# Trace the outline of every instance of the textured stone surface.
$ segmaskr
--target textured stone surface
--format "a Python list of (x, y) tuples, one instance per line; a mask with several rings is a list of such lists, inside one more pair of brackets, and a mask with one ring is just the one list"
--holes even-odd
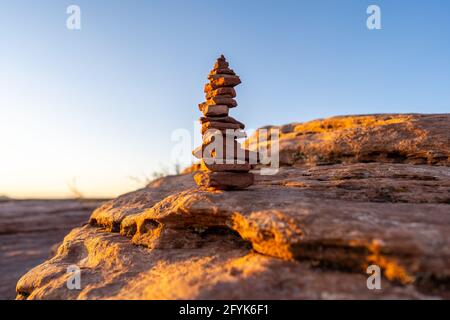
[(99, 205), (98, 201), (81, 202), (77, 201), (19, 201), (11, 200), (0, 203), (0, 277), (0, 299), (12, 299), (16, 296), (15, 289), (17, 281), (26, 271), (49, 258), (53, 247), (60, 244), (66, 234), (73, 228), (85, 223), (95, 207)]
[(121, 196), (110, 202), (104, 204), (94, 211), (90, 219), (90, 223), (95, 225), (98, 224), (110, 231), (120, 231), (120, 223), (125, 216), (132, 214), (138, 213), (150, 208), (158, 202), (171, 194), (193, 186), (193, 179), (188, 179), (177, 176), (170, 176), (164, 178), (158, 179), (149, 184), (146, 188), (127, 194)]
[[(19, 287), (21, 293), (17, 298), (42, 299), (271, 299), (333, 299), (414, 298), (437, 298), (419, 292), (412, 286), (399, 287), (386, 282), (380, 291), (366, 289), (366, 279), (364, 275), (312, 268), (308, 264), (294, 261), (285, 261), (261, 255), (251, 251), (242, 242), (231, 235), (214, 236), (204, 235), (204, 245), (193, 250), (180, 249), (160, 250), (130, 245), (129, 240), (117, 234), (101, 231), (87, 226), (72, 231), (66, 238), (65, 245), (60, 248), (57, 256), (36, 268), (20, 280)], [(83, 291), (69, 290), (64, 286), (68, 278), (66, 271), (67, 265), (76, 262), (81, 268)]]
[[(215, 159), (203, 159), (201, 162), (201, 170), (204, 171), (222, 172), (223, 171), (236, 171), (247, 172), (251, 170), (252, 166), (248, 163), (239, 163), (235, 160), (231, 163), (215, 163)], [(233, 160), (228, 160), (231, 161)]]
[[(74, 229), (65, 239), (54, 257), (26, 273), (17, 284), (18, 298), (43, 299), (252, 299), (262, 298), (285, 299), (317, 298), (321, 299), (434, 298), (450, 298), (450, 169), (443, 155), (448, 153), (448, 144), (442, 141), (448, 137), (446, 115), (414, 115), (390, 116), (384, 115), (362, 121), (359, 117), (340, 118), (339, 122), (360, 124), (344, 129), (336, 125), (334, 133), (313, 133), (317, 140), (297, 140), (304, 133), (282, 138), (291, 140), (292, 144), (284, 144), (281, 152), (288, 156), (285, 146), (309, 146), (312, 154), (271, 176), (255, 175), (255, 184), (243, 191), (207, 191), (197, 189), (193, 179), (195, 172), (161, 179), (140, 190), (124, 195), (102, 206), (93, 213), (89, 225)], [(383, 273), (382, 290), (368, 290), (366, 268), (372, 264), (380, 265)], [(82, 269), (82, 289), (78, 291), (66, 289), (67, 266), (77, 264)], [(389, 150), (403, 151), (405, 156), (392, 159), (382, 155)], [(297, 124), (283, 129), (285, 136), (300, 126), (309, 133), (310, 125)], [(328, 159), (330, 164), (317, 166), (314, 159)], [(351, 139), (346, 129), (355, 135), (352, 143), (342, 138)], [(421, 159), (419, 155), (430, 155), (423, 164)], [(342, 144), (329, 142), (328, 138), (340, 140)], [(370, 161), (361, 154), (374, 155)], [(354, 152), (340, 153), (344, 149)]]
[[(297, 123), (281, 126), (269, 126), (265, 128), (280, 128), (280, 165), (325, 164), (365, 162), (382, 162), (420, 164), (450, 165), (450, 114), (433, 114), (429, 115), (413, 114), (381, 114), (379, 115), (343, 116), (317, 120), (304, 123)], [(258, 143), (258, 131), (256, 134), (249, 138), (248, 145), (255, 147), (259, 143), (264, 145), (263, 138)]]
[(202, 122), (201, 128), (201, 132), (203, 136), (209, 130), (213, 131), (218, 130), (225, 132), (227, 131), (225, 130), (238, 130), (243, 129), (243, 125), (241, 124), (234, 123), (228, 122), (211, 121), (203, 123)]
[(230, 87), (223, 87), (209, 92), (206, 94), (206, 98), (209, 99), (215, 96), (225, 96), (231, 98), (235, 98), (236, 96), (236, 92), (234, 88)]
[(204, 116), (220, 117), (224, 116), (228, 116), (229, 109), (228, 106), (224, 105), (202, 105), (202, 103), (199, 107), (201, 112), (202, 111)]
[(198, 186), (202, 188), (221, 190), (237, 190), (246, 188), (253, 184), (254, 180), (254, 175), (248, 172), (250, 169), (250, 165), (239, 165), (208, 165), (207, 170), (215, 170), (214, 172), (210, 171), (202, 171), (195, 174), (194, 179)]
[(207, 104), (210, 105), (226, 105), (230, 108), (233, 108), (237, 106), (238, 105), (236, 100), (232, 98), (221, 96), (215, 96), (207, 100)]
[[(448, 297), (448, 285), (450, 277), (450, 219), (449, 200), (450, 176), (448, 167), (441, 167), (370, 163), (299, 168), (282, 168), (278, 176), (257, 177), (256, 184), (247, 190), (232, 192), (206, 192), (195, 189), (191, 174), (167, 178), (167, 186), (184, 185), (185, 191), (173, 192), (162, 200), (154, 185), (113, 201), (99, 209), (92, 216), (93, 225), (74, 230), (66, 239), (55, 257), (28, 273), (18, 284), (19, 297), (42, 298), (272, 298), (403, 298)], [(65, 289), (65, 269), (70, 263), (82, 266), (85, 288), (78, 293)], [(373, 263), (380, 265), (384, 273), (382, 292), (372, 292), (365, 287), (365, 267)], [(119, 226), (121, 235), (107, 232), (114, 223)], [(165, 186), (163, 178), (158, 185)], [(98, 216), (104, 217), (99, 225)], [(250, 290), (256, 286), (262, 290)]]

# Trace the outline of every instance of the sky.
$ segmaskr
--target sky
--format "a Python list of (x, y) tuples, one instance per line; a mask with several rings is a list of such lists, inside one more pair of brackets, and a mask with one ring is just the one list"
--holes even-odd
[[(143, 180), (154, 172), (172, 170), (176, 160), (172, 155), (177, 142), (172, 140), (173, 131), (182, 128), (193, 135), (199, 135), (194, 124), (201, 115), (196, 105), (204, 100), (203, 86), (216, 58), (223, 53), (243, 82), (237, 89), (238, 106), (230, 114), (252, 130), (268, 124), (300, 122), (337, 115), (381, 113), (444, 113), (450, 111), (450, 1), (382, 1), (348, 0), (344, 1), (184, 0), (130, 0), (124, 1), (88, 0), (2, 1), (0, 9), (0, 195), (18, 198), (62, 198), (72, 196), (69, 185), (74, 185), (87, 197), (113, 197), (142, 186)], [(367, 6), (377, 4), (381, 11), (381, 30), (369, 30), (366, 25)], [(81, 30), (69, 30), (66, 26), (68, 5), (78, 5), (81, 10)], [(178, 161), (185, 166), (192, 160), (183, 158)]]

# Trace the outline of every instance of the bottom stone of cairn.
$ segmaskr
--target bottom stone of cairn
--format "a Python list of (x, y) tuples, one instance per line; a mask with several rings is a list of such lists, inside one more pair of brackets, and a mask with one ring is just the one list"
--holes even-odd
[(206, 188), (211, 188), (219, 190), (235, 190), (242, 189), (246, 188), (250, 186), (254, 183), (254, 174), (247, 172), (214, 172), (209, 171), (205, 172), (199, 172), (195, 174), (194, 179), (198, 186)]
[(205, 171), (222, 172), (227, 171), (246, 172), (250, 171), (253, 167), (248, 163), (229, 163), (231, 164), (223, 163), (214, 163), (213, 160), (208, 161), (208, 159), (203, 159), (200, 166), (201, 170)]

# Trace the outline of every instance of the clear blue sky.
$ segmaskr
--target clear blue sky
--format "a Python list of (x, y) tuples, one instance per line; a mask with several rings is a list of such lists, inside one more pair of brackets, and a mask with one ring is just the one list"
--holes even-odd
[[(0, 194), (16, 197), (63, 197), (69, 195), (67, 184), (75, 176), (79, 189), (88, 196), (114, 196), (138, 187), (129, 177), (148, 175), (162, 166), (170, 167), (171, 134), (174, 129), (183, 128), (193, 131), (193, 123), (200, 115), (196, 105), (203, 100), (203, 85), (216, 57), (223, 52), (243, 82), (237, 89), (239, 106), (231, 114), (252, 129), (267, 124), (281, 124), (343, 114), (415, 112), (422, 113), (441, 113), (450, 111), (450, 1), (373, 1), (357, 0), (335, 1), (191, 0), (181, 1), (130, 0), (116, 1), (87, 0), (17, 1), (3, 2), (0, 6), (0, 136), (2, 152), (0, 159)], [(72, 32), (66, 28), (66, 7), (71, 4), (78, 4), (82, 11), (82, 30)], [(381, 6), (382, 30), (368, 30), (366, 9), (370, 3)]]

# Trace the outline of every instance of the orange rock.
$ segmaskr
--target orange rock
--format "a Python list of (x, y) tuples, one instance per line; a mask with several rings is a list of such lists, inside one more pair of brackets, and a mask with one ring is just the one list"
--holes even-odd
[(222, 77), (211, 80), (211, 85), (213, 89), (216, 89), (222, 87), (233, 87), (240, 84), (241, 82), (240, 78), (235, 76), (226, 77), (224, 76), (220, 76)]
[(216, 137), (221, 136), (223, 140), (228, 139), (230, 140), (247, 138), (247, 136), (246, 132), (239, 129), (235, 130), (231, 129), (225, 132), (217, 129), (210, 129), (202, 135), (203, 142), (204, 144), (209, 143), (215, 139)]
[(214, 69), (222, 69), (227, 68), (229, 67), (229, 63), (225, 61), (217, 61), (214, 65)]
[(223, 132), (229, 129), (237, 130), (238, 129), (243, 129), (242, 125), (241, 124), (225, 122), (211, 121), (206, 122), (202, 123), (202, 128), (200, 133), (205, 134), (207, 130), (212, 129), (216, 129)]
[(254, 181), (254, 174), (247, 172), (241, 172), (237, 173), (235, 172), (199, 172), (195, 174), (194, 179), (198, 186), (209, 189), (226, 190), (244, 189), (252, 185)]
[[(234, 161), (235, 163), (215, 163), (216, 159), (212, 158), (204, 158), (201, 162), (201, 170), (206, 171), (219, 172), (230, 171), (243, 172), (247, 172), (251, 170), (253, 166), (248, 163), (238, 163), (237, 164), (235, 159)], [(230, 162), (230, 160), (227, 161)]]
[(224, 74), (235, 75), (235, 73), (232, 69), (226, 68), (215, 68), (210, 71), (209, 75)]
[[(290, 129), (280, 133), (280, 151), (279, 155), (280, 165), (318, 165), (344, 163), (369, 162), (399, 163), (439, 165), (450, 166), (450, 114), (378, 114), (372, 115), (339, 116), (293, 124)], [(266, 146), (266, 137), (261, 135), (259, 130), (249, 138), (246, 146), (253, 150), (257, 145)], [(281, 129), (275, 126), (264, 129)]]
[(206, 84), (205, 87), (204, 92), (206, 93), (213, 90), (223, 87), (233, 87), (238, 85), (242, 82), (238, 76), (236, 76), (217, 75), (218, 77), (211, 79), (210, 83)]
[[(208, 78), (210, 82), (206, 84), (204, 89), (207, 101), (199, 104), (199, 108), (205, 116), (199, 119), (202, 125), (201, 132), (203, 136), (203, 141), (202, 145), (193, 151), (193, 155), (202, 160), (202, 170), (214, 173), (222, 173), (217, 175), (213, 175), (197, 176), (196, 181), (199, 186), (226, 190), (233, 189), (245, 188), (253, 183), (253, 175), (249, 175), (248, 171), (252, 168), (251, 163), (257, 163), (258, 158), (258, 154), (241, 148), (240, 144), (235, 140), (237, 139), (236, 130), (240, 130), (245, 128), (244, 124), (228, 116), (229, 108), (237, 107), (237, 102), (233, 98), (237, 95), (233, 87), (241, 83), (240, 79), (228, 65), (223, 54), (217, 61), (213, 69), (209, 74)], [(223, 141), (216, 140), (218, 134)], [(227, 160), (233, 160), (232, 163), (227, 163)], [(242, 163), (236, 163), (238, 158)], [(244, 174), (240, 178), (239, 174)], [(229, 130), (233, 131), (231, 134)]]
[(221, 55), (217, 60), (215, 64), (214, 65), (214, 69), (224, 69), (229, 67), (229, 63), (228, 63), (223, 55)]
[(220, 96), (225, 97), (232, 98), (236, 97), (236, 92), (234, 88), (230, 87), (222, 87), (224, 88), (219, 88), (215, 90), (211, 91), (209, 91), (206, 95), (206, 99), (209, 99), (215, 96)]
[(209, 105), (205, 103), (206, 104), (200, 104), (199, 107), (201, 111), (202, 111), (204, 116), (210, 117), (215, 117), (228, 116), (229, 107), (225, 105)]
[(241, 122), (238, 121), (232, 117), (228, 116), (223, 116), (225, 117), (202, 117), (199, 119), (202, 124), (208, 122), (218, 122), (231, 123), (239, 125), (241, 129), (245, 128), (245, 125)]
[(206, 101), (210, 105), (226, 105), (230, 108), (236, 107), (237, 105), (237, 101), (232, 98), (225, 97), (221, 96), (216, 96)]
[[(258, 152), (253, 151), (242, 148), (240, 143), (230, 137), (227, 141), (224, 137), (222, 146), (213, 145), (213, 141), (205, 142), (200, 146), (195, 149), (192, 153), (195, 157), (199, 159), (206, 158), (213, 158), (220, 159), (223, 161), (231, 159), (238, 159), (243, 162), (247, 162), (251, 164), (257, 164), (258, 158)], [(217, 150), (218, 146), (222, 149)]]
[[(283, 162), (277, 175), (255, 175), (254, 187), (236, 193), (195, 189), (194, 173), (164, 177), (151, 182), (144, 188), (121, 196), (102, 205), (91, 216), (89, 225), (74, 229), (65, 239), (54, 257), (31, 269), (17, 283), (17, 299), (188, 299), (327, 299), (449, 299), (450, 263), (449, 167), (450, 163), (450, 114), (379, 115), (334, 117), (295, 125), (281, 134), (280, 154), (296, 161), (291, 164)], [(30, 243), (28, 228), (48, 228), (48, 222), (29, 223), (30, 217), (37, 218), (42, 210), (42, 204), (34, 211), (17, 208), (11, 211), (13, 203), (4, 203), (0, 210), (0, 231), (6, 230), (11, 243), (25, 239)], [(66, 290), (67, 277), (61, 275), (68, 265), (78, 265), (82, 271), (82, 290)], [(379, 265), (383, 274), (381, 290), (368, 290), (366, 269), (369, 264)], [(212, 185), (220, 172), (202, 173), (197, 179), (201, 185)], [(222, 179), (241, 179), (247, 173), (235, 173)], [(7, 266), (11, 259), (0, 259), (0, 267)], [(11, 218), (16, 230), (17, 234), (11, 233)], [(59, 215), (52, 214), (52, 224)], [(36, 264), (28, 261), (27, 268)], [(257, 147), (262, 142), (252, 142)]]

